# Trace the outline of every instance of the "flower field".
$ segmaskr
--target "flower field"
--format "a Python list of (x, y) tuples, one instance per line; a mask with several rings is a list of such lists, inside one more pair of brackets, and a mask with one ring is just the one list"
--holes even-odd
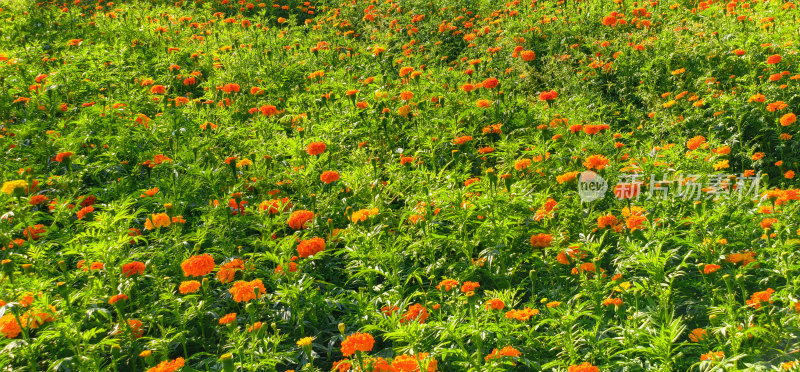
[(345, 2), (278, 0), (132, 1), (7, 1), (0, 7), (0, 371), (571, 371), (800, 371), (800, 189), (794, 172), (800, 171), (800, 21), (798, 8), (790, 1), (705, 0), (603, 1), (350, 0)]

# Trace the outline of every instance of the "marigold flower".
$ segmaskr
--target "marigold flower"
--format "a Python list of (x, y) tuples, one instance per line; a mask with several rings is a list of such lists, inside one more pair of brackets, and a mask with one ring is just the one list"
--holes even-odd
[(690, 150), (695, 150), (705, 143), (706, 141), (705, 137), (701, 136), (695, 136), (687, 141), (687, 148)]
[(787, 113), (781, 117), (779, 121), (782, 126), (788, 126), (796, 122), (797, 118), (795, 114), (793, 113)]
[(531, 61), (535, 60), (536, 55), (534, 51), (529, 50), (525, 50), (521, 52), (520, 55), (521, 56), (523, 61)]
[(314, 213), (308, 210), (297, 210), (292, 213), (287, 222), (290, 228), (297, 230), (301, 230), (305, 228), (307, 223), (314, 218)]
[(502, 310), (505, 306), (504, 302), (502, 300), (498, 299), (491, 299), (486, 301), (485, 306), (486, 310)]
[(259, 298), (267, 292), (260, 278), (255, 280), (247, 282), (248, 281), (239, 281), (235, 282), (233, 287), (229, 291), (232, 295), (235, 302), (245, 302)]
[(476, 106), (480, 108), (487, 108), (492, 106), (492, 102), (491, 100), (481, 99), (477, 101), (476, 102)]
[(482, 86), (487, 89), (491, 89), (496, 87), (499, 83), (499, 79), (493, 77), (492, 78), (488, 78), (486, 79), (482, 82)]
[(711, 274), (720, 269), (721, 269), (721, 266), (713, 264), (705, 264), (703, 268), (703, 274), (707, 274), (705, 275)]
[(4, 315), (0, 318), (0, 334), (5, 337), (11, 339), (17, 337), (21, 331), (21, 328), (17, 320), (14, 315), (9, 312)]
[(154, 214), (146, 220), (145, 225), (145, 230), (151, 230), (156, 228), (167, 227), (171, 226), (171, 220), (169, 216), (165, 213), (157, 213), (159, 214)]
[(236, 258), (229, 262), (222, 264), (216, 275), (217, 278), (222, 284), (231, 282), (235, 278), (236, 270), (244, 270), (244, 262), (240, 259)]
[(237, 313), (229, 313), (219, 319), (218, 323), (221, 325), (229, 324), (236, 321)]
[(462, 284), (461, 289), (460, 289), (462, 293), (469, 293), (480, 287), (480, 285), (478, 282), (466, 281)]
[(733, 253), (727, 256), (726, 259), (727, 262), (736, 264), (737, 263), (741, 264), (742, 266), (746, 266), (750, 263), (755, 261), (756, 252), (748, 251), (747, 252), (737, 253)]
[(347, 336), (343, 342), (341, 348), (342, 354), (346, 357), (348, 357), (356, 352), (356, 351), (367, 352), (371, 351), (374, 345), (375, 340), (370, 334), (364, 333), (354, 333), (354, 334)]
[(767, 105), (767, 109), (769, 112), (773, 112), (777, 111), (782, 110), (788, 107), (788, 103), (787, 105), (784, 101), (777, 101)]
[(129, 263), (122, 265), (122, 272), (126, 277), (130, 277), (134, 275), (143, 275), (145, 268), (145, 263), (134, 261)]
[(711, 352), (704, 354), (701, 355), (701, 361), (713, 361), (723, 359), (725, 355), (723, 351), (718, 351), (720, 352)]
[(437, 290), (442, 290), (444, 287), (444, 291), (450, 291), (453, 287), (457, 287), (459, 283), (458, 282), (457, 280), (453, 279), (443, 279), (436, 287)]
[(535, 235), (531, 236), (530, 240), (530, 244), (534, 247), (538, 247), (542, 248), (546, 247), (550, 245), (552, 241), (552, 235), (543, 233), (542, 233)]
[(211, 272), (216, 267), (213, 257), (208, 254), (199, 255), (193, 256), (185, 260), (181, 265), (183, 271), (185, 276), (199, 277), (204, 276)]
[(638, 229), (644, 229), (643, 225), (646, 221), (646, 217), (642, 216), (634, 215), (632, 215), (626, 218), (626, 225), (630, 231), (634, 231)]
[(587, 169), (594, 169), (601, 170), (605, 168), (609, 164), (609, 160), (605, 156), (601, 155), (590, 155), (583, 164)]
[(774, 64), (780, 63), (782, 60), (782, 59), (781, 55), (776, 54), (768, 57), (766, 62), (771, 65)]
[(531, 163), (531, 159), (520, 159), (515, 161), (514, 168), (517, 170), (523, 170), (529, 167)]
[(458, 145), (462, 145), (465, 143), (473, 140), (473, 137), (471, 136), (462, 136), (453, 140), (453, 143)]
[(512, 357), (519, 357), (521, 354), (521, 352), (511, 346), (507, 346), (499, 350), (495, 348), (490, 354), (485, 357), (485, 361), (488, 362), (493, 359), (498, 359), (505, 356)]
[(73, 154), (72, 152), (61, 152), (56, 155), (55, 160), (60, 163), (70, 159)]
[(9, 181), (3, 183), (1, 191), (6, 194), (11, 195), (16, 192), (24, 192), (28, 187), (28, 183), (24, 180), (16, 180), (14, 181)]
[(173, 372), (183, 367), (185, 362), (184, 358), (180, 357), (176, 359), (171, 361), (163, 361), (156, 366), (151, 368), (146, 371), (148, 372)]
[(558, 97), (558, 93), (557, 92), (553, 90), (554, 91), (549, 91), (541, 92), (539, 96), (539, 100), (542, 101), (548, 101), (556, 99)]
[(696, 328), (691, 331), (688, 337), (689, 337), (690, 341), (695, 342), (700, 342), (704, 339), (706, 338), (707, 334), (706, 330), (702, 328)]
[(537, 309), (525, 308), (521, 310), (511, 310), (505, 313), (505, 317), (509, 319), (514, 319), (520, 321), (527, 321), (533, 316), (539, 314), (539, 310)]
[(312, 156), (321, 154), (326, 151), (326, 146), (324, 142), (313, 142), (309, 144), (308, 144), (306, 148), (306, 152), (310, 155)]
[(314, 339), (314, 337), (305, 337), (300, 339), (295, 343), (299, 346), (297, 347), (303, 347), (310, 346), (312, 343)]
[(305, 258), (313, 256), (320, 252), (324, 250), (326, 244), (324, 239), (319, 237), (315, 237), (310, 239), (301, 241), (298, 245), (297, 250), (300, 258)]
[(572, 365), (568, 367), (568, 372), (598, 372), (600, 371), (598, 367), (592, 365), (588, 362), (584, 362), (584, 363), (577, 365)]
[(429, 315), (427, 309), (420, 304), (414, 304), (408, 308), (407, 312), (403, 314), (402, 318), (400, 319), (400, 323), (405, 323), (417, 320), (416, 321), (421, 324), (425, 322)]
[(197, 292), (201, 286), (201, 283), (198, 281), (192, 280), (190, 281), (184, 281), (180, 284), (179, 288), (179, 292), (182, 294), (188, 294)]
[(329, 184), (335, 181), (339, 180), (340, 176), (338, 172), (334, 171), (326, 171), (321, 174), (320, 179), (323, 183)]
[(288, 197), (285, 197), (281, 199), (273, 199), (261, 202), (259, 205), (259, 209), (262, 211), (266, 211), (270, 214), (276, 214), (282, 211), (284, 211), (292, 206), (292, 203), (290, 202)]
[(119, 294), (111, 297), (108, 302), (110, 305), (114, 305), (118, 302), (122, 300), (128, 300), (129, 298), (127, 295), (123, 294)]
[(766, 303), (770, 304), (774, 301), (770, 300), (771, 294), (775, 292), (773, 289), (769, 288), (767, 290), (763, 291), (756, 292), (752, 294), (750, 299), (746, 301), (747, 305), (755, 309), (761, 309), (762, 303)]

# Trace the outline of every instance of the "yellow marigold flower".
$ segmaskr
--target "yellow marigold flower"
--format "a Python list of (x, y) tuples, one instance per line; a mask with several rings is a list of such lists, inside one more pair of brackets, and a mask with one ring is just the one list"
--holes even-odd
[(303, 347), (310, 346), (314, 338), (312, 337), (304, 337), (297, 341), (296, 343), (299, 347)]
[(14, 181), (10, 181), (3, 183), (2, 188), (2, 192), (10, 195), (17, 191), (24, 192), (28, 187), (28, 183), (24, 180), (16, 180)]

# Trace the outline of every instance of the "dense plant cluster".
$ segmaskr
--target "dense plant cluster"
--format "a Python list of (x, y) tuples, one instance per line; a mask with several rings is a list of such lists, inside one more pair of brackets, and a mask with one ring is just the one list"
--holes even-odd
[[(0, 366), (9, 371), (493, 371), (792, 370), (800, 367), (800, 232), (796, 173), (800, 159), (800, 81), (797, 8), (791, 1), (729, 0), (580, 1), (352, 0), (347, 2), (279, 0), (134, 1), (76, 0), (0, 3), (0, 303)], [(587, 185), (605, 187), (587, 194)]]

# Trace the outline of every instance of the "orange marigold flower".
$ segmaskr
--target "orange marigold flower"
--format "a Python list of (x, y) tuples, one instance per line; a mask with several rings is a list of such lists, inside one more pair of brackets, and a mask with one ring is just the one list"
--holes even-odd
[(306, 148), (306, 152), (310, 155), (312, 156), (321, 154), (326, 151), (326, 146), (324, 142), (313, 142), (309, 144), (308, 144)]
[(29, 238), (33, 240), (37, 240), (41, 238), (46, 231), (45, 225), (41, 224), (36, 224), (36, 225), (28, 227), (24, 229), (23, 234), (25, 238)]
[(584, 363), (577, 365), (572, 365), (568, 367), (568, 372), (598, 372), (600, 371), (598, 367), (592, 365), (588, 362), (584, 362)]
[(505, 313), (505, 317), (509, 319), (514, 319), (520, 321), (527, 321), (533, 316), (539, 314), (539, 310), (537, 309), (525, 308), (521, 310), (511, 310)]
[(643, 225), (646, 221), (646, 217), (642, 216), (634, 215), (632, 215), (626, 218), (626, 226), (627, 226), (629, 230), (634, 231), (638, 229), (644, 229)]
[(315, 237), (310, 239), (301, 241), (298, 245), (297, 250), (300, 258), (304, 258), (311, 257), (324, 250), (326, 244), (324, 239), (319, 237)]
[(180, 357), (176, 359), (171, 361), (163, 361), (156, 366), (151, 368), (146, 371), (148, 372), (173, 372), (183, 367), (185, 362), (183, 358)]
[(129, 277), (135, 275), (143, 275), (145, 268), (145, 263), (134, 261), (129, 263), (122, 265), (122, 271), (124, 276)]
[(531, 61), (535, 60), (536, 55), (534, 51), (529, 50), (525, 50), (521, 52), (520, 55), (522, 57), (523, 61)]
[(109, 304), (114, 305), (118, 302), (124, 300), (128, 300), (129, 298), (127, 295), (123, 294), (119, 294), (111, 297), (108, 302)]
[(771, 65), (772, 64), (776, 64), (781, 62), (782, 60), (782, 59), (781, 55), (776, 54), (768, 57), (766, 62)]
[(145, 230), (151, 230), (156, 228), (167, 227), (171, 226), (171, 220), (169, 216), (165, 213), (157, 213), (159, 214), (154, 214), (146, 220), (145, 225)]
[(560, 175), (556, 177), (556, 181), (560, 184), (571, 181), (576, 179), (578, 174), (580, 174), (580, 172), (576, 171), (572, 172), (568, 172), (564, 174)]
[(473, 137), (469, 136), (462, 136), (453, 140), (453, 143), (458, 145), (462, 145), (465, 143), (473, 140)]
[(514, 168), (517, 170), (522, 170), (527, 169), (530, 165), (532, 160), (530, 159), (520, 159), (515, 161)]
[(601, 155), (590, 155), (583, 164), (587, 169), (594, 169), (601, 170), (605, 168), (609, 164), (609, 160), (605, 156)]
[(500, 310), (504, 309), (505, 305), (503, 301), (499, 299), (491, 299), (486, 301), (485, 306), (486, 310)]
[(425, 322), (429, 315), (427, 309), (420, 304), (414, 304), (408, 308), (407, 312), (402, 315), (404, 316), (400, 319), (400, 323), (405, 323), (410, 322), (415, 320), (421, 324)]
[(197, 292), (201, 286), (201, 283), (198, 281), (192, 280), (190, 281), (184, 281), (180, 284), (179, 288), (179, 292), (182, 294), (188, 294)]
[(216, 275), (217, 278), (222, 284), (231, 282), (235, 278), (236, 270), (244, 270), (244, 262), (240, 259), (236, 258), (229, 262), (221, 265), (219, 270)]
[(541, 92), (539, 96), (539, 100), (542, 101), (548, 101), (556, 99), (558, 97), (558, 93), (557, 92), (553, 90), (554, 91), (549, 91)]
[(543, 233), (542, 233), (535, 235), (531, 236), (530, 240), (530, 244), (534, 247), (538, 247), (542, 248), (546, 247), (550, 245), (552, 241), (552, 235)]
[(499, 83), (499, 79), (493, 77), (492, 78), (488, 78), (486, 79), (482, 82), (482, 86), (487, 89), (491, 89), (496, 87)]
[(485, 361), (489, 361), (493, 359), (498, 359), (505, 356), (512, 357), (519, 357), (521, 354), (521, 352), (511, 346), (507, 346), (498, 351), (499, 350), (495, 348), (490, 354), (485, 357)]
[(0, 318), (0, 334), (5, 337), (11, 339), (17, 337), (21, 331), (21, 328), (17, 320), (14, 315), (9, 312), (4, 315)]
[(290, 228), (297, 230), (301, 230), (305, 228), (306, 224), (314, 218), (314, 213), (308, 210), (298, 210), (293, 212), (287, 222)]
[(695, 150), (705, 143), (706, 141), (705, 137), (701, 136), (695, 136), (687, 141), (687, 148), (690, 150)]
[(742, 266), (746, 266), (750, 263), (755, 261), (756, 252), (748, 251), (747, 252), (737, 253), (733, 253), (727, 256), (726, 259), (727, 262), (736, 264), (737, 263), (741, 264)]
[(774, 301), (770, 300), (771, 294), (775, 292), (773, 289), (769, 288), (766, 290), (753, 293), (750, 299), (745, 302), (749, 307), (753, 307), (755, 309), (760, 309), (763, 303), (771, 303)]
[(695, 342), (699, 342), (706, 338), (707, 334), (706, 330), (702, 328), (696, 328), (691, 331), (688, 337), (689, 337), (690, 341)]
[(723, 350), (718, 352), (711, 352), (704, 354), (701, 355), (701, 361), (706, 361), (706, 360), (710, 361), (719, 360), (723, 358), (724, 358), (724, 354)]
[(621, 298), (607, 298), (603, 301), (602, 305), (607, 306), (613, 305), (616, 307), (622, 305), (623, 302)]
[(781, 117), (779, 121), (782, 126), (788, 126), (796, 122), (797, 118), (795, 114), (793, 113), (787, 113)]
[(442, 290), (444, 287), (444, 291), (449, 291), (453, 288), (458, 286), (458, 281), (454, 279), (443, 279), (436, 287), (437, 290)]
[(213, 257), (208, 254), (204, 254), (191, 257), (182, 262), (181, 267), (185, 276), (199, 277), (204, 276), (211, 272), (216, 267)]
[(787, 105), (784, 101), (777, 101), (767, 105), (767, 109), (769, 112), (773, 112), (777, 111), (782, 110), (788, 107), (788, 103)]
[(466, 281), (462, 284), (461, 288), (461, 292), (463, 293), (467, 293), (471, 292), (480, 287), (480, 285), (478, 282)]
[(345, 357), (348, 357), (356, 352), (356, 351), (367, 352), (371, 351), (374, 345), (375, 340), (370, 334), (366, 333), (354, 333), (354, 334), (347, 336), (342, 343), (341, 349), (342, 353)]
[(281, 199), (273, 199), (261, 202), (259, 205), (259, 209), (262, 211), (266, 211), (270, 214), (276, 214), (282, 211), (284, 211), (292, 206), (292, 203), (290, 202), (288, 197), (285, 197)]
[(606, 215), (601, 215), (597, 220), (598, 228), (603, 228), (610, 227), (612, 228), (618, 224), (618, 219), (614, 216), (610, 214)]
[(707, 275), (713, 273), (718, 270), (721, 269), (721, 266), (713, 264), (708, 264), (704, 265), (702, 273)]
[(492, 102), (491, 100), (481, 99), (477, 101), (476, 102), (476, 106), (480, 108), (487, 108), (492, 106)]
[(237, 313), (229, 313), (219, 319), (218, 323), (221, 325), (229, 324), (236, 321)]
[(321, 174), (320, 179), (323, 183), (329, 184), (340, 179), (340, 176), (338, 172), (334, 171), (326, 171)]
[(235, 282), (233, 287), (229, 291), (232, 295), (235, 302), (245, 302), (259, 298), (267, 292), (260, 278), (255, 280), (247, 282), (248, 281), (239, 281)]

